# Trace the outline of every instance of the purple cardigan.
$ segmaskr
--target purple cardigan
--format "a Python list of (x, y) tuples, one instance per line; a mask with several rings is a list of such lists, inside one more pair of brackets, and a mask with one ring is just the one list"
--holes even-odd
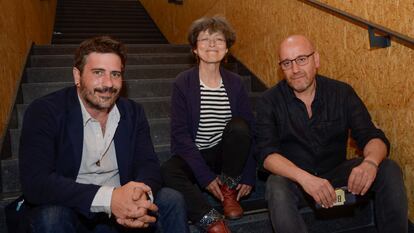
[[(198, 67), (194, 67), (179, 74), (174, 82), (171, 100), (171, 148), (173, 155), (177, 155), (186, 161), (192, 170), (198, 183), (204, 188), (218, 176), (210, 169), (202, 157), (195, 143), (196, 135), (199, 123), (200, 109), (200, 92), (199, 71)], [(251, 133), (254, 137), (254, 118), (251, 109), (247, 93), (242, 83), (239, 75), (221, 68), (220, 73), (228, 96), (233, 117), (242, 117), (249, 125)], [(255, 147), (252, 142), (251, 150), (242, 175), (241, 183), (251, 185), (255, 185), (256, 162), (253, 156), (253, 152)]]

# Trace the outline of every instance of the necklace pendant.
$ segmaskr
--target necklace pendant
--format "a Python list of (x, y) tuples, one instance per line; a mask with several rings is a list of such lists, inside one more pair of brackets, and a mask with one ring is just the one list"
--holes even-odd
[(95, 163), (99, 168), (100, 166), (100, 160), (99, 160)]

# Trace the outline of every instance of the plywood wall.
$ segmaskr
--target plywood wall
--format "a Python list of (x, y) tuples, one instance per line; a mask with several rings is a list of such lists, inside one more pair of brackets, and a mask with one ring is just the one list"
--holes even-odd
[[(225, 16), (233, 25), (238, 35), (236, 43), (231, 52), (270, 87), (281, 79), (281, 73), (278, 69), (277, 51), (279, 42), (289, 34), (305, 34), (312, 39), (321, 55), (321, 66), (320, 73), (349, 83), (354, 87), (366, 104), (372, 115), (374, 122), (386, 132), (392, 144), (391, 158), (397, 161), (403, 169), (410, 207), (410, 219), (414, 221), (414, 74), (414, 46), (408, 47), (393, 41), (391, 47), (383, 49), (370, 49), (367, 31), (361, 27), (317, 9), (297, 0), (207, 0), (185, 0), (183, 5), (172, 4), (165, 0), (140, 0), (170, 42), (179, 44), (186, 43), (186, 33), (191, 22), (199, 17), (219, 14)], [(414, 2), (410, 0), (386, 0), (366, 1), (344, 0), (324, 0), (324, 2), (407, 35), (414, 38)]]
[(50, 43), (53, 27), (56, 5), (56, 0), (20, 0), (16, 1), (0, 0), (0, 77), (1, 81), (0, 90), (0, 144), (5, 131), (18, 85), (20, 80), (27, 54), (32, 43), (41, 44)]

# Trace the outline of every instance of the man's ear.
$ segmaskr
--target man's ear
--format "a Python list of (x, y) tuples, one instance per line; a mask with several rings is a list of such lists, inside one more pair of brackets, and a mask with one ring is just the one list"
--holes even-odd
[(74, 66), (72, 72), (73, 74), (74, 82), (77, 87), (79, 87), (81, 75), (79, 69), (78, 69), (75, 67)]
[(319, 68), (320, 66), (320, 57), (318, 52), (316, 50), (314, 54), (315, 68)]

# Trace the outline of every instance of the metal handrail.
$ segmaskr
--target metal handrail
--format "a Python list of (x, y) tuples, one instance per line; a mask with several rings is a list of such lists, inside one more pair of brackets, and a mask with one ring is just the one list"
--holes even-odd
[(385, 37), (392, 38), (397, 40), (403, 44), (410, 47), (414, 47), (414, 39), (410, 37), (385, 27), (369, 21), (362, 18), (343, 11), (316, 0), (299, 0), (308, 4), (332, 14), (340, 17), (364, 27), (367, 27), (370, 32), (370, 40), (373, 35), (373, 30), (378, 33)]

